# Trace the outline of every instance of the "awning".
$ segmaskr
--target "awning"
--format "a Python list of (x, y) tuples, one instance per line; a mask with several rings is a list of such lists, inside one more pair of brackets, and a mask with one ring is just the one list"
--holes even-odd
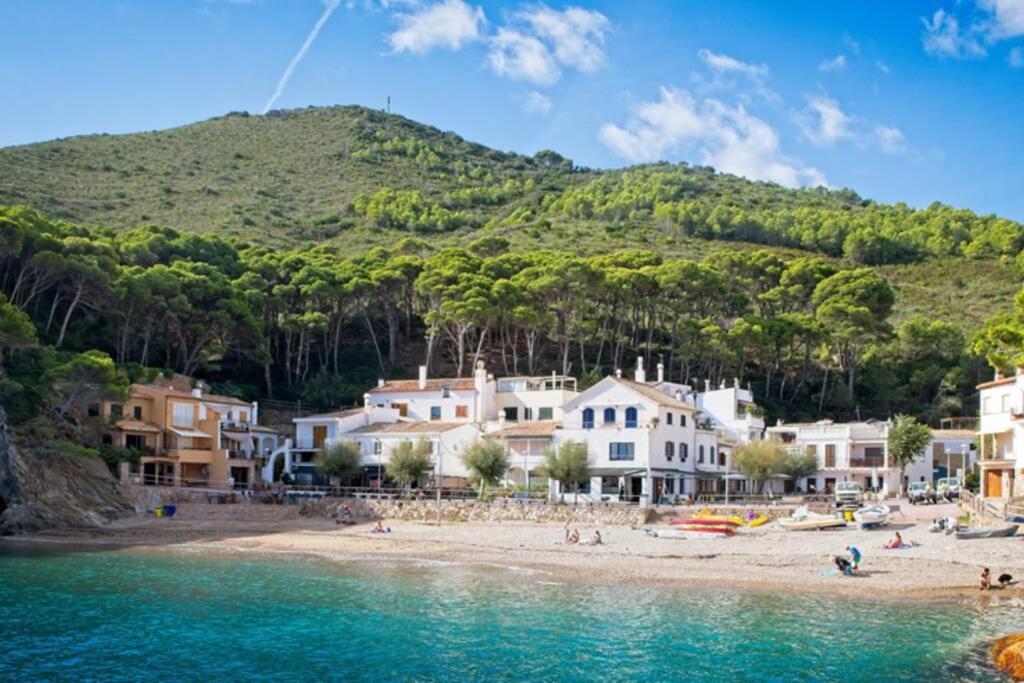
[(154, 425), (140, 420), (123, 419), (114, 424), (117, 430), (129, 432), (159, 433), (160, 429)]
[(213, 437), (207, 433), (192, 429), (180, 429), (171, 427), (170, 431), (176, 435), (182, 437), (212, 439)]
[(250, 436), (248, 434), (244, 433), (228, 431), (222, 431), (222, 435), (227, 438), (233, 441), (244, 444), (249, 443)]

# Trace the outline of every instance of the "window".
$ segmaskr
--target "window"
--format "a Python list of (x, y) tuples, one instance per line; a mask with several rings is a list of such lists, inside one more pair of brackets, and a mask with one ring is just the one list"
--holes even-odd
[(686, 419), (686, 415), (681, 413), (680, 416), (680, 421), (679, 423), (681, 427), (686, 427), (687, 422)]
[(1001, 412), (1010, 412), (1010, 406), (1011, 398), (1010, 394), (1005, 394), (1001, 396)]
[(538, 409), (538, 420), (553, 420), (553, 408), (549, 407), (542, 407)]
[(244, 422), (248, 422), (248, 413), (245, 411), (241, 411), (239, 414), (239, 421)]
[(441, 419), (441, 406), (435, 406), (430, 406), (430, 421), (437, 421)]
[(141, 406), (133, 406), (133, 418), (137, 420), (143, 420), (143, 411)]
[(442, 398), (450, 398), (451, 393), (450, 392), (450, 387), (446, 386), (442, 388)]
[(836, 446), (833, 444), (825, 444), (825, 459), (824, 468), (836, 468)]
[(180, 426), (194, 426), (194, 409), (191, 404), (181, 403), (173, 403), (173, 417), (172, 424)]
[(634, 443), (630, 442), (613, 442), (609, 444), (609, 459), (613, 461), (634, 460)]
[(628, 407), (625, 412), (625, 426), (628, 428), (637, 428), (637, 410), (632, 407)]
[(374, 440), (373, 445), (373, 454), (378, 455), (382, 454), (382, 442), (379, 440)]
[(614, 424), (616, 420), (616, 412), (614, 408), (606, 408), (603, 412), (603, 422), (606, 424)]
[(704, 463), (705, 459), (704, 449), (704, 445), (699, 445), (698, 450), (698, 463)]
[(679, 452), (680, 462), (686, 462), (688, 458), (688, 444), (681, 442), (680, 441), (678, 450)]
[(665, 485), (665, 493), (670, 494), (675, 494), (675, 480), (671, 478), (667, 478), (664, 483)]
[(668, 461), (672, 460), (674, 456), (674, 442), (665, 442), (665, 456)]
[(711, 446), (713, 447), (709, 447), (709, 462), (713, 464), (716, 462), (715, 447)]
[(983, 413), (987, 414), (991, 414), (993, 412), (992, 407), (992, 397), (985, 397), (983, 400)]
[(719, 451), (719, 465), (724, 466), (726, 465), (726, 453), (721, 451)]
[(668, 425), (672, 425), (673, 423), (673, 415), (671, 412), (667, 412), (669, 413), (666, 413), (666, 424)]
[(531, 421), (533, 418), (532, 411), (532, 407), (524, 407), (524, 421)]
[(505, 419), (508, 421), (518, 421), (518, 407), (506, 407), (504, 410)]
[(592, 408), (587, 408), (582, 411), (582, 429), (592, 429), (594, 426), (594, 412)]
[(468, 406), (464, 405), (457, 405), (455, 408), (455, 416), (458, 418), (468, 418)]
[(110, 407), (110, 415), (113, 417), (119, 418), (123, 417), (123, 405), (118, 403), (112, 403)]
[(95, 418), (100, 416), (100, 405), (97, 403), (90, 403), (87, 408), (88, 417)]

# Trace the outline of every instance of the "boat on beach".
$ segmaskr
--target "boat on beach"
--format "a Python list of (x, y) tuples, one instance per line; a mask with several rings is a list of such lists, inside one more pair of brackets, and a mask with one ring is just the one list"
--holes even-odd
[(676, 527), (666, 529), (660, 529), (654, 530), (651, 534), (658, 538), (687, 539), (726, 537), (736, 534), (731, 528), (718, 528), (703, 526), (704, 527), (684, 528)]
[(719, 527), (737, 527), (742, 525), (742, 522), (735, 519), (722, 517), (699, 517), (687, 519), (675, 519), (670, 522), (671, 525), (676, 526), (682, 525)]
[(861, 530), (876, 528), (883, 525), (887, 522), (891, 511), (889, 507), (883, 504), (880, 504), (869, 507), (862, 508), (853, 512), (853, 517)]
[(783, 528), (790, 531), (809, 530), (821, 530), (825, 529), (846, 527), (847, 525), (845, 521), (835, 517), (816, 517), (799, 519), (795, 517), (779, 519), (779, 525)]
[(1007, 537), (1014, 536), (1018, 528), (1018, 524), (1006, 524), (1004, 525), (989, 527), (964, 527), (957, 530), (954, 534), (958, 540), (965, 540)]

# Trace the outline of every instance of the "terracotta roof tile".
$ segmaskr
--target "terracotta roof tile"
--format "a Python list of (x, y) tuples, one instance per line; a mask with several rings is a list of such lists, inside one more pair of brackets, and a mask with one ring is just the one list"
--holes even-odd
[(411, 434), (443, 432), (470, 424), (471, 423), (452, 423), (421, 421), (413, 422), (374, 423), (346, 432), (348, 434), (396, 434), (407, 433)]
[(129, 419), (122, 419), (115, 423), (115, 428), (121, 431), (143, 432), (152, 433), (158, 433), (161, 431), (159, 427), (150, 423), (144, 421)]
[(440, 392), (446, 387), (452, 390), (474, 390), (474, 378), (436, 378), (426, 380), (426, 389), (419, 389), (419, 379), (386, 381), (383, 386), (374, 387), (367, 393), (421, 392)]
[(562, 422), (546, 420), (544, 421), (530, 421), (509, 425), (488, 435), (497, 438), (548, 437), (553, 436), (554, 432), (562, 427)]
[(697, 412), (697, 408), (684, 402), (680, 401), (669, 395), (645, 383), (641, 383), (621, 377), (612, 377), (613, 380), (654, 401), (666, 407)]
[(975, 388), (979, 390), (998, 386), (1012, 384), (1016, 381), (1016, 377), (1007, 377), (1005, 378), (993, 380), (979, 384)]

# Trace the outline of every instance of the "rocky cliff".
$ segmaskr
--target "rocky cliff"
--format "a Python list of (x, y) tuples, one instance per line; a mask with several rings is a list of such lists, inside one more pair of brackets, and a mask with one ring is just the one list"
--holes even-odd
[(92, 528), (134, 513), (134, 508), (102, 461), (86, 457), (56, 454), (37, 454), (32, 449), (20, 447), (7, 422), (5, 413), (0, 406), (0, 534), (13, 534), (57, 528)]

